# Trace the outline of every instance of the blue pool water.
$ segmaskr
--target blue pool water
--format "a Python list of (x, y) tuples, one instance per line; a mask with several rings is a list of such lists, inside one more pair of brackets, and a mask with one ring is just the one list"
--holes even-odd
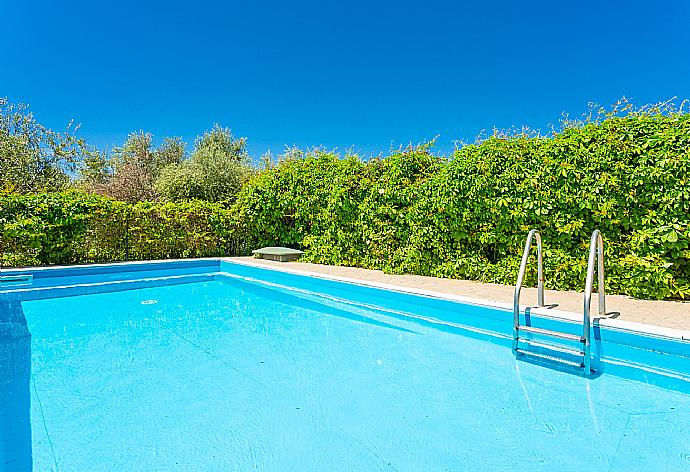
[(40, 273), (35, 289), (23, 287), (0, 294), (0, 471), (145, 471), (461, 471), (468, 470), (555, 471), (677, 471), (690, 469), (690, 349), (686, 343), (601, 330), (597, 352), (600, 375), (587, 379), (564, 370), (516, 360), (510, 348), (510, 312), (217, 262), (184, 267), (170, 265), (149, 271), (119, 269), (122, 274), (146, 273), (146, 277), (123, 276), (120, 286), (112, 272), (99, 280), (97, 268), (80, 279), (73, 273)]

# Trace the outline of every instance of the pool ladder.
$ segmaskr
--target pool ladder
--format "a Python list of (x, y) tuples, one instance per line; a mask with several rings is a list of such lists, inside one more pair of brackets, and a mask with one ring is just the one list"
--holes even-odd
[[(533, 241), (536, 239), (537, 247), (538, 294), (537, 307), (544, 307), (544, 282), (542, 248), (541, 235), (533, 228), (528, 234), (515, 288), (513, 310), (514, 319), (513, 342), (513, 350), (516, 356), (525, 355), (541, 360), (562, 363), (581, 370), (586, 375), (590, 375), (592, 371), (591, 364), (591, 328), (590, 309), (595, 267), (595, 261), (598, 278), (599, 315), (603, 317), (606, 313), (605, 304), (603, 239), (599, 230), (594, 231), (591, 238), (585, 287), (583, 309), (582, 335), (580, 335), (534, 327), (527, 324), (520, 324), (520, 294)], [(537, 335), (543, 337), (550, 337), (578, 343), (578, 348), (573, 348), (560, 344), (549, 343), (533, 339), (532, 335)], [(549, 352), (572, 355), (582, 360), (578, 362), (570, 360), (562, 356), (557, 356), (521, 347), (520, 342)]]

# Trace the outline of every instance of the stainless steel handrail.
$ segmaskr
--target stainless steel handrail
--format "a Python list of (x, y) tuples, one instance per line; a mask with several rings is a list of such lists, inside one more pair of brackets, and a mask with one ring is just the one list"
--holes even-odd
[[(584, 295), (582, 335), (579, 339), (584, 348), (579, 352), (584, 356), (581, 365), (586, 375), (591, 374), (591, 298), (594, 281), (594, 271), (597, 270), (598, 280), (598, 294), (599, 298), (598, 309), (600, 318), (606, 316), (604, 273), (604, 251), (603, 238), (599, 230), (594, 230), (591, 238)], [(528, 332), (537, 332), (543, 335), (571, 338), (578, 340), (577, 336), (557, 331), (552, 331), (525, 326), (520, 327), (520, 309), (519, 300), (533, 239), (536, 239), (538, 252), (538, 306), (544, 306), (544, 284), (541, 237), (537, 231), (532, 229), (528, 234), (515, 288), (513, 309), (514, 323), (513, 351), (518, 355), (520, 338), (520, 329)]]
[(583, 335), (585, 356), (584, 357), (585, 372), (590, 373), (590, 346), (591, 326), (590, 311), (595, 265), (595, 257), (597, 261), (598, 289), (598, 306), (599, 316), (606, 316), (605, 297), (604, 274), (604, 248), (602, 235), (598, 229), (592, 233), (589, 254), (584, 296), (583, 317)]
[(535, 239), (537, 244), (538, 282), (537, 306), (542, 307), (545, 305), (544, 298), (544, 281), (543, 268), (542, 245), (541, 237), (536, 229), (531, 229), (528, 234), (524, 249), (521, 263), (515, 288), (513, 310), (514, 320), (514, 333), (513, 350), (516, 351), (518, 347), (519, 331), (519, 321), (520, 311), (519, 302), (521, 290), (526, 270), (528, 260), (532, 245), (532, 240)]

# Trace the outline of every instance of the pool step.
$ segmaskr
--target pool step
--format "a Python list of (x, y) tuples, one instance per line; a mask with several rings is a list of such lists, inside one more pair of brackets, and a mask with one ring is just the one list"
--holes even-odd
[(584, 362), (579, 362), (570, 360), (559, 356), (555, 356), (539, 352), (526, 350), (519, 348), (516, 350), (516, 354), (522, 355), (533, 358), (543, 361), (547, 361), (555, 363), (562, 364), (575, 368), (582, 369), (585, 367)]
[[(574, 334), (517, 324), (514, 328), (514, 333), (513, 350), (516, 356), (523, 355), (542, 360), (546, 360), (581, 369), (583, 374), (588, 375), (592, 372), (590, 367), (589, 340), (583, 336), (579, 336)], [(574, 348), (569, 346), (542, 341), (541, 339), (535, 340), (530, 337), (526, 337), (521, 333), (529, 333), (541, 336), (554, 338), (577, 342), (581, 348)], [(563, 354), (582, 359), (577, 361), (557, 354)], [(534, 351), (529, 348), (539, 348), (550, 352)], [(521, 348), (520, 343), (527, 345)]]
[[(536, 341), (532, 339), (520, 338), (519, 341), (530, 345), (530, 346), (568, 354), (575, 356), (583, 356), (586, 354), (583, 350), (557, 344), (543, 342), (541, 341)], [(522, 349), (518, 347), (518, 350), (524, 350)]]
[(9, 287), (7, 286), (13, 287), (18, 286), (31, 285), (33, 281), (33, 275), (27, 274), (22, 274), (20, 275), (0, 275), (0, 288)]
[(579, 342), (583, 342), (583, 338), (581, 336), (563, 332), (544, 329), (531, 326), (523, 325), (519, 325), (515, 328), (519, 331), (523, 331), (532, 333), (540, 335), (548, 336)]

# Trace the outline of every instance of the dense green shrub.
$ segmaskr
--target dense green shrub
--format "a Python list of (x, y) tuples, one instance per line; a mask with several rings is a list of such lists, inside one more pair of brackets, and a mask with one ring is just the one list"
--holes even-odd
[(690, 298), (690, 115), (682, 114), (641, 113), (578, 126), (569, 126), (552, 137), (519, 135), (507, 138), (492, 137), (479, 144), (462, 147), (448, 161), (435, 157), (426, 145), (365, 162), (351, 156), (342, 160), (331, 154), (316, 151), (304, 158), (286, 160), (253, 179), (240, 193), (236, 206), (247, 233), (255, 244), (288, 244), (306, 248), (308, 260), (321, 263), (354, 265), (400, 273), (412, 273), (514, 284), (526, 231), (538, 227), (545, 242), (545, 269), (549, 288), (583, 289), (589, 236), (596, 227), (604, 233), (608, 290), (643, 298)]
[(126, 260), (218, 256), (232, 255), (246, 252), (244, 241), (229, 210), (219, 205), (207, 202), (167, 203), (144, 203), (130, 204), (99, 196), (75, 192), (18, 195), (12, 194), (0, 195), (0, 247), (3, 265), (10, 266), (120, 261)]
[(295, 153), (254, 176), (242, 189), (233, 205), (198, 202), (129, 204), (97, 196), (74, 193), (0, 195), (0, 241), (5, 265), (46, 264), (242, 254), (251, 246), (282, 245), (305, 248), (307, 261), (374, 268), (396, 273), (411, 273), (514, 284), (526, 232), (531, 228), (539, 229), (544, 240), (547, 287), (583, 290), (590, 233), (598, 227), (605, 236), (608, 291), (643, 298), (690, 298), (690, 115), (655, 111), (572, 125), (550, 137), (526, 135), (498, 136), (458, 149), (450, 159), (435, 156), (430, 145), (412, 147), (382, 159), (367, 160), (318, 151), (303, 155)]

